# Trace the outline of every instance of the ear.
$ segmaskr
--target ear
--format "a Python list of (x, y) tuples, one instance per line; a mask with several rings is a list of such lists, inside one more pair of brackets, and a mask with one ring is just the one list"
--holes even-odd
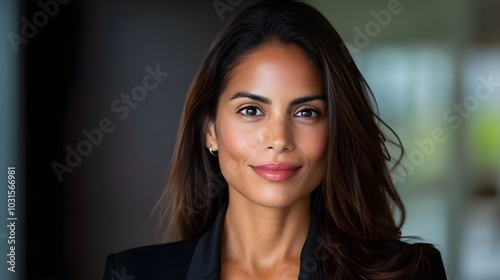
[(211, 147), (214, 152), (218, 150), (218, 146), (216, 133), (215, 128), (215, 121), (213, 120), (209, 120), (207, 126), (205, 138), (206, 144), (207, 149)]

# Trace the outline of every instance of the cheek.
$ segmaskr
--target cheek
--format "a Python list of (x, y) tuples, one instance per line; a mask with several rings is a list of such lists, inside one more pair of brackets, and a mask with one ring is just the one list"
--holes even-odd
[(302, 151), (308, 163), (308, 174), (305, 185), (309, 186), (308, 190), (311, 191), (317, 187), (323, 179), (325, 175), (326, 171), (326, 157), (328, 141), (328, 133), (326, 129), (321, 130), (317, 130), (308, 135), (310, 137), (305, 137), (301, 139), (302, 143), (301, 142)]
[(326, 153), (328, 141), (328, 133), (326, 128), (322, 129), (317, 129), (306, 134), (300, 138), (300, 145), (304, 153), (311, 162), (311, 163), (315, 163), (320, 164), (324, 163), (324, 159), (326, 158)]
[(226, 175), (237, 176), (240, 174), (240, 168), (244, 168), (245, 164), (250, 157), (257, 152), (255, 149), (257, 142), (257, 138), (254, 130), (244, 129), (240, 126), (233, 124), (229, 121), (224, 122), (226, 123), (221, 123), (217, 131), (218, 147), (219, 149), (218, 154), (220, 167)]

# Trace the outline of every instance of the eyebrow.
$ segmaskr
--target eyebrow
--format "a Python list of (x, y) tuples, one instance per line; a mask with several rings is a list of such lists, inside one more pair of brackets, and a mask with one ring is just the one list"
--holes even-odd
[[(252, 93), (244, 92), (239, 92), (232, 96), (230, 100), (236, 99), (239, 98), (247, 98), (266, 104), (271, 104), (271, 100), (265, 97), (257, 95)], [(295, 99), (290, 102), (290, 105), (296, 105), (319, 99), (324, 100), (324, 97), (319, 95), (310, 95), (312, 96), (308, 96), (300, 97)]]

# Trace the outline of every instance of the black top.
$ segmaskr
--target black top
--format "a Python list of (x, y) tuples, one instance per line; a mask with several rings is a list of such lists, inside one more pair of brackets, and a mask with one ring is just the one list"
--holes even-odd
[[(219, 212), (213, 226), (198, 239), (185, 240), (164, 244), (146, 246), (135, 248), (109, 255), (107, 259), (102, 280), (164, 280), (168, 279), (181, 280), (219, 280), (221, 271), (221, 239), (225, 215), (227, 208), (227, 202)], [(311, 218), (311, 225), (300, 255), (301, 260), (300, 264), (299, 279), (318, 280), (322, 279), (321, 256), (317, 256), (318, 252), (313, 250), (314, 242), (317, 237), (317, 232)], [(434, 261), (432, 279), (437, 280), (446, 279), (443, 263), (440, 255)], [(396, 249), (406, 243), (400, 242), (391, 242), (390, 247)]]

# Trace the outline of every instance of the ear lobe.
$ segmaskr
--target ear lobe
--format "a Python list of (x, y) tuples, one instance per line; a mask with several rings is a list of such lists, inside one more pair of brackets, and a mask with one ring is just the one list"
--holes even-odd
[(215, 128), (215, 124), (214, 120), (210, 120), (208, 123), (206, 131), (205, 140), (206, 138), (206, 147), (208, 148), (212, 148), (213, 151), (217, 151), (218, 149), (217, 138)]

